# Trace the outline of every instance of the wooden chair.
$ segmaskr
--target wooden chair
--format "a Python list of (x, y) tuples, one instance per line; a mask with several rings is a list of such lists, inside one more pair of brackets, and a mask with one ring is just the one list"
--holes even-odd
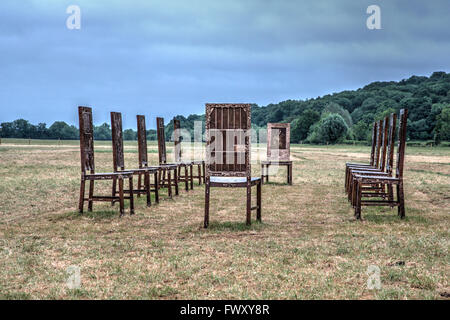
[(287, 183), (292, 186), (292, 162), (290, 159), (290, 123), (268, 123), (267, 134), (267, 161), (261, 161), (261, 179), (264, 184), (264, 179), (269, 183), (269, 169), (270, 165), (283, 166), (287, 166)]
[[(406, 142), (407, 124), (407, 119), (408, 109), (401, 109), (399, 117), (399, 132), (396, 163), (396, 172), (395, 177), (384, 175), (378, 175), (374, 174), (368, 175), (353, 175), (353, 186), (354, 202), (355, 216), (357, 219), (361, 219), (361, 206), (378, 206), (382, 205), (389, 206), (398, 206), (398, 214), (402, 220), (405, 216), (403, 176)], [(378, 200), (368, 199), (370, 200), (363, 199), (363, 194), (362, 190), (364, 185), (381, 185), (388, 185), (392, 187), (396, 186), (396, 199), (390, 197), (387, 199)]]
[[(369, 167), (363, 168), (350, 168), (349, 179), (349, 192), (348, 196), (354, 207), (353, 180), (353, 175), (380, 175), (391, 176), (392, 172), (394, 152), (396, 121), (396, 114), (392, 113), (389, 117), (385, 117), (384, 128), (388, 128), (388, 132), (383, 132), (383, 137), (382, 160), (378, 168)], [(362, 190), (363, 197), (373, 197), (392, 198), (392, 186), (388, 185), (388, 193), (385, 192), (387, 186), (383, 185), (380, 185), (373, 188), (365, 186)], [(386, 149), (385, 147), (386, 143), (388, 148), (386, 157)]]
[[(239, 187), (246, 188), (247, 192), (246, 213), (246, 224), (251, 225), (251, 210), (257, 210), (257, 220), (261, 221), (261, 179), (258, 177), (251, 177), (250, 151), (251, 109), (251, 104), (206, 104), (206, 164), (205, 187), (205, 206), (204, 227), (207, 228), (209, 224), (210, 194), (210, 188), (215, 187)], [(251, 186), (257, 186), (257, 203), (255, 207), (251, 206)]]
[(370, 167), (375, 168), (378, 166), (378, 161), (379, 149), (381, 145), (381, 130), (379, 126), (379, 122), (374, 122), (373, 126), (372, 137), (372, 144), (369, 164), (359, 163), (346, 163), (345, 182), (345, 190), (348, 194), (349, 190), (349, 180), (350, 182), (349, 174), (350, 168), (366, 168)]
[[(159, 178), (159, 173), (160, 169), (159, 166), (149, 166), (148, 160), (147, 147), (147, 135), (146, 124), (144, 115), (137, 115), (137, 127), (138, 149), (138, 160), (139, 168), (147, 168), (149, 167), (158, 169), (155, 175), (154, 181), (153, 185), (150, 180), (149, 182), (151, 190), (155, 193), (155, 202), (159, 204), (159, 184), (158, 186)], [(141, 178), (142, 174), (138, 174), (138, 189), (142, 189), (142, 180)]]
[[(131, 169), (125, 170), (123, 141), (122, 124), (122, 117), (120, 112), (111, 112), (112, 147), (113, 149), (113, 168), (114, 172), (121, 172), (126, 171), (138, 176), (140, 178), (143, 174), (144, 178), (144, 186), (142, 187), (139, 180), (138, 188), (134, 190), (129, 189), (127, 190), (123, 190), (123, 192), (133, 194), (145, 194), (147, 199), (147, 206), (151, 206), (151, 194), (150, 175), (154, 175), (155, 182), (158, 178), (158, 173), (159, 171), (157, 167), (143, 167), (136, 169)], [(115, 180), (113, 180), (112, 194), (114, 197), (117, 193)], [(155, 198), (158, 198), (158, 191), (156, 187), (153, 191), (155, 192)]]
[[(160, 170), (159, 175), (159, 188), (167, 187), (169, 197), (172, 198), (172, 187), (175, 187), (175, 195), (179, 195), (178, 182), (178, 167), (176, 164), (167, 162), (167, 157), (165, 136), (164, 119), (159, 117), (156, 118), (157, 124), (158, 153), (159, 157), (159, 166)], [(172, 172), (174, 177), (172, 178)]]
[[(346, 184), (347, 186), (348, 199), (351, 200), (351, 193), (352, 185), (351, 187), (352, 176), (352, 172), (357, 171), (362, 171), (366, 170), (373, 171), (379, 171), (384, 172), (386, 165), (386, 154), (388, 142), (391, 141), (388, 139), (389, 123), (389, 115), (384, 120), (380, 120), (377, 125), (378, 129), (377, 147), (375, 157), (375, 162), (373, 166), (347, 166), (347, 178), (348, 180)], [(364, 188), (374, 189), (374, 191), (378, 191), (382, 192), (383, 188), (382, 186), (370, 186)]]
[[(93, 201), (119, 201), (120, 205), (120, 216), (124, 215), (124, 199), (129, 199), (130, 203), (130, 214), (134, 214), (134, 201), (132, 191), (130, 192), (128, 197), (124, 196), (124, 179), (129, 179), (129, 189), (133, 190), (133, 174), (129, 172), (99, 173), (95, 173), (94, 154), (93, 124), (92, 115), (92, 109), (89, 107), (78, 106), (80, 142), (81, 166), (81, 178), (79, 204), (79, 212), (83, 214), (84, 201), (88, 201), (88, 210), (92, 211), (93, 205)], [(118, 181), (119, 187), (118, 196), (94, 196), (94, 182), (97, 180), (112, 180), (113, 182)], [(89, 190), (89, 194), (88, 198), (85, 198), (85, 182), (90, 181)]]
[[(190, 186), (191, 191), (193, 188), (193, 162), (191, 161), (182, 160), (181, 137), (181, 130), (180, 121), (174, 118), (173, 117), (174, 132), (173, 130), (174, 145), (175, 163), (178, 167), (178, 182), (185, 182), (185, 190), (188, 191)], [(184, 175), (182, 175), (182, 169), (184, 169)]]

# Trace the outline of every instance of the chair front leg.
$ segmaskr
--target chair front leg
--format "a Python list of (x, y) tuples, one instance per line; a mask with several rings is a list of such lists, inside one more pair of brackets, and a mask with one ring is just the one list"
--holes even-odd
[(362, 188), (362, 184), (358, 181), (353, 181), (353, 182), (356, 186), (356, 200), (355, 211), (355, 215), (356, 219), (361, 220), (361, 206)]
[(120, 216), (121, 218), (124, 214), (124, 193), (123, 182), (124, 182), (122, 177), (118, 178), (119, 192), (119, 196), (120, 212)]
[(82, 178), (80, 184), (80, 189), (79, 206), (79, 213), (83, 213), (84, 202), (85, 190), (85, 180), (86, 179)]
[(262, 212), (261, 204), (262, 182), (261, 180), (258, 184), (257, 182), (257, 219), (260, 223), (262, 221), (261, 216), (261, 210)]
[(158, 203), (159, 203), (159, 180), (158, 178), (159, 174), (159, 170), (154, 173), (155, 190), (155, 202)]
[(93, 199), (92, 201), (94, 190), (94, 180), (90, 180), (89, 190), (89, 194), (88, 209), (89, 212), (92, 212), (93, 206)]
[(403, 183), (401, 180), (397, 185), (397, 192), (398, 210), (398, 216), (402, 219), (406, 218), (405, 217), (405, 214), (404, 197)]
[[(117, 179), (115, 178), (113, 178), (112, 185), (112, 197), (115, 197), (117, 193), (116, 188), (117, 188), (116, 185)], [(111, 206), (114, 206), (115, 202), (113, 198), (111, 201)]]
[(247, 195), (246, 212), (246, 223), (247, 225), (251, 225), (251, 186), (249, 181), (247, 181), (247, 188), (246, 186), (247, 191)]
[[(147, 202), (147, 206), (150, 207), (151, 205), (151, 189), (150, 178), (150, 174), (149, 172), (145, 172), (144, 177), (144, 182), (146, 193)], [(141, 176), (142, 175), (139, 175), (139, 179)], [(141, 192), (138, 192), (138, 196), (139, 194)]]

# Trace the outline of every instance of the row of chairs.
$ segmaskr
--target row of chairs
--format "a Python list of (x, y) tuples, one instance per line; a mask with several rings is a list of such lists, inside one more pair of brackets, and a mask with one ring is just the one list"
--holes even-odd
[[(194, 179), (198, 179), (200, 185), (205, 182), (205, 164), (204, 160), (190, 161), (181, 161), (181, 148), (179, 130), (174, 131), (175, 148), (176, 154), (174, 163), (169, 163), (167, 159), (166, 144), (164, 133), (164, 118), (157, 118), (157, 128), (159, 161), (159, 165), (150, 165), (147, 156), (147, 135), (144, 115), (137, 115), (138, 145), (138, 168), (131, 169), (125, 168), (122, 125), (122, 118), (121, 113), (111, 111), (111, 123), (113, 158), (113, 172), (107, 173), (96, 173), (94, 158), (94, 138), (92, 114), (92, 108), (79, 106), (79, 115), (81, 166), (81, 177), (79, 207), (79, 213), (83, 212), (85, 202), (88, 201), (88, 210), (92, 211), (93, 201), (109, 201), (113, 206), (116, 201), (120, 203), (120, 214), (124, 215), (124, 200), (129, 200), (130, 208), (130, 214), (134, 214), (134, 195), (146, 195), (147, 205), (151, 207), (151, 192), (155, 194), (155, 201), (159, 203), (159, 189), (168, 188), (168, 198), (172, 198), (173, 192), (172, 188), (175, 188), (175, 195), (179, 194), (179, 183), (184, 182), (186, 191), (193, 188)], [(94, 184), (95, 180), (112, 180), (112, 196), (94, 196)], [(133, 185), (133, 175), (138, 177), (137, 189)], [(87, 180), (89, 183), (89, 189), (87, 198), (85, 190)], [(175, 129), (180, 129), (180, 124), (174, 119)], [(193, 167), (198, 166), (198, 173), (194, 176)], [(124, 180), (128, 180), (128, 190), (124, 186)]]
[[(361, 219), (361, 206), (383, 206), (398, 207), (398, 215), (403, 219), (405, 215), (403, 179), (403, 172), (405, 156), (407, 121), (408, 109), (401, 109), (399, 115), (398, 148), (397, 146), (396, 167), (395, 176), (393, 175), (394, 153), (394, 147), (397, 117), (394, 113), (384, 119), (374, 123), (372, 137), (372, 144), (370, 160), (368, 164), (360, 163), (346, 163), (345, 188), (348, 198), (354, 210), (354, 214), (357, 219)], [(396, 195), (394, 198), (394, 187), (396, 190)]]

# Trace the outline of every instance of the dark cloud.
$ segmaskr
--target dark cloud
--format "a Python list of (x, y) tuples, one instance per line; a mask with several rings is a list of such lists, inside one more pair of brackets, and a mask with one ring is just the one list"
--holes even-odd
[[(205, 102), (222, 101), (237, 101), (254, 102), (262, 105), (287, 99), (303, 99), (347, 89), (355, 89), (375, 80), (397, 80), (414, 74), (427, 75), (436, 70), (450, 71), (450, 25), (448, 0), (420, 1), (353, 0), (279, 1), (272, 0), (134, 1), (3, 1), (0, 5), (0, 122), (23, 117), (35, 122), (52, 122), (60, 119), (76, 124), (76, 105), (92, 105), (96, 122), (109, 121), (109, 110), (123, 111), (125, 127), (135, 127), (135, 114), (142, 113), (149, 117), (149, 126), (153, 127), (154, 117), (160, 115), (168, 119), (177, 114), (203, 113)], [(79, 31), (65, 29), (66, 7), (72, 4), (80, 5), (82, 14), (82, 27)], [(366, 7), (374, 3), (381, 7), (382, 30), (367, 30), (366, 25)]]

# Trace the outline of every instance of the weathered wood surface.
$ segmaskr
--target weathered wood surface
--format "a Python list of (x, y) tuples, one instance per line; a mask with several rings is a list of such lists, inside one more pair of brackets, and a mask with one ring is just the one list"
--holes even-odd
[[(126, 171), (109, 173), (95, 173), (94, 152), (93, 126), (92, 111), (90, 107), (79, 106), (78, 108), (79, 120), (80, 148), (81, 170), (81, 177), (79, 203), (79, 212), (83, 214), (84, 206), (84, 202), (88, 201), (88, 210), (93, 211), (93, 201), (119, 201), (120, 205), (120, 215), (124, 215), (124, 199), (128, 199), (130, 202), (130, 214), (134, 214), (134, 201), (132, 191), (128, 197), (125, 197), (123, 191), (123, 185), (124, 179), (129, 179), (129, 189), (133, 190), (133, 176), (132, 172), (124, 172)], [(95, 180), (112, 180), (114, 185), (119, 180), (119, 196), (95, 196), (94, 193)], [(89, 181), (89, 191), (87, 199), (85, 196), (85, 187), (86, 181)]]
[[(250, 151), (251, 108), (250, 104), (206, 104), (206, 153), (205, 194), (205, 206), (204, 227), (207, 228), (209, 224), (210, 202), (210, 191), (211, 187), (245, 187), (247, 191), (246, 210), (246, 223), (251, 225), (251, 213), (252, 209), (257, 209), (257, 219), (261, 221), (261, 178), (251, 178)], [(257, 186), (257, 207), (251, 207), (251, 188), (253, 185)]]

